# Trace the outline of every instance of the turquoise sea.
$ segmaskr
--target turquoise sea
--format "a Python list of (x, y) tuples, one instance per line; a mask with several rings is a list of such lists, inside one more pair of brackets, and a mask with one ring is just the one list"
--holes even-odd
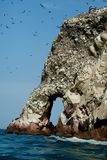
[(86, 140), (75, 138), (68, 138), (53, 136), (48, 136), (28, 135), (21, 135), (7, 134), (6, 135), (5, 130), (0, 130), (0, 160), (107, 160), (107, 142), (91, 140)]

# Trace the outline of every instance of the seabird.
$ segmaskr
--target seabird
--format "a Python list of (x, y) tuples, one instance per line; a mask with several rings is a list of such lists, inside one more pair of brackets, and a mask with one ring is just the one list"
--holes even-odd
[(40, 5), (43, 9), (44, 8), (46, 7), (44, 5), (40, 3)]

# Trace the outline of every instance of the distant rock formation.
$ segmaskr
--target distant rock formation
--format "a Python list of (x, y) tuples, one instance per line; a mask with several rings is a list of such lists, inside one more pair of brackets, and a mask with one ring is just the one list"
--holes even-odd
[[(53, 42), (51, 50), (44, 65), (44, 69), (42, 73), (42, 78), (41, 83), (31, 94), (19, 118), (11, 122), (7, 129), (7, 133), (26, 134), (39, 134), (48, 135), (53, 134), (61, 136), (74, 136), (82, 138), (90, 139), (103, 140), (107, 140), (107, 7), (104, 7), (93, 12), (80, 14), (78, 16), (65, 20), (61, 28), (60, 32), (58, 36)], [(53, 102), (57, 97), (61, 97), (64, 105), (64, 110), (61, 114), (59, 118), (58, 124), (54, 127), (50, 121), (50, 117), (53, 104)]]

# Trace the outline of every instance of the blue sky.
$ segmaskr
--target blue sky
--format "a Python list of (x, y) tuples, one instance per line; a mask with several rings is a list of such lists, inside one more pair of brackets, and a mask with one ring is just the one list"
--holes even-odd
[[(21, 112), (23, 107), (27, 100), (32, 90), (38, 86), (41, 80), (41, 73), (44, 66), (44, 63), (48, 55), (51, 48), (52, 42), (58, 34), (60, 30), (58, 26), (62, 26), (61, 25), (65, 19), (75, 16), (80, 13), (88, 12), (89, 6), (92, 5), (100, 8), (107, 5), (107, 0), (0, 0), (0, 128), (6, 128), (9, 123), (14, 119), (19, 116)], [(56, 116), (63, 108), (60, 98), (55, 103), (53, 108), (51, 120), (56, 124), (58, 117)], [(42, 3), (43, 7), (40, 5)]]

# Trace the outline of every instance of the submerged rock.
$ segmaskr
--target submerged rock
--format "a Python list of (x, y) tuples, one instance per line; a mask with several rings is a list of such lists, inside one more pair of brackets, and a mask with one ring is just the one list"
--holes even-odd
[[(62, 136), (76, 136), (82, 138), (91, 138), (99, 140), (107, 140), (107, 7), (96, 10), (93, 12), (81, 14), (75, 17), (65, 20), (61, 28), (61, 30), (58, 36), (54, 41), (50, 52), (45, 63), (43, 72), (42, 73), (42, 78), (41, 83), (31, 94), (19, 118), (10, 123), (10, 124), (7, 128), (7, 133), (26, 134), (40, 134), (47, 135), (54, 134)], [(50, 117), (53, 104), (53, 102), (57, 97), (62, 97), (64, 106), (64, 110), (61, 114), (59, 118), (58, 124), (54, 127), (50, 121)]]

